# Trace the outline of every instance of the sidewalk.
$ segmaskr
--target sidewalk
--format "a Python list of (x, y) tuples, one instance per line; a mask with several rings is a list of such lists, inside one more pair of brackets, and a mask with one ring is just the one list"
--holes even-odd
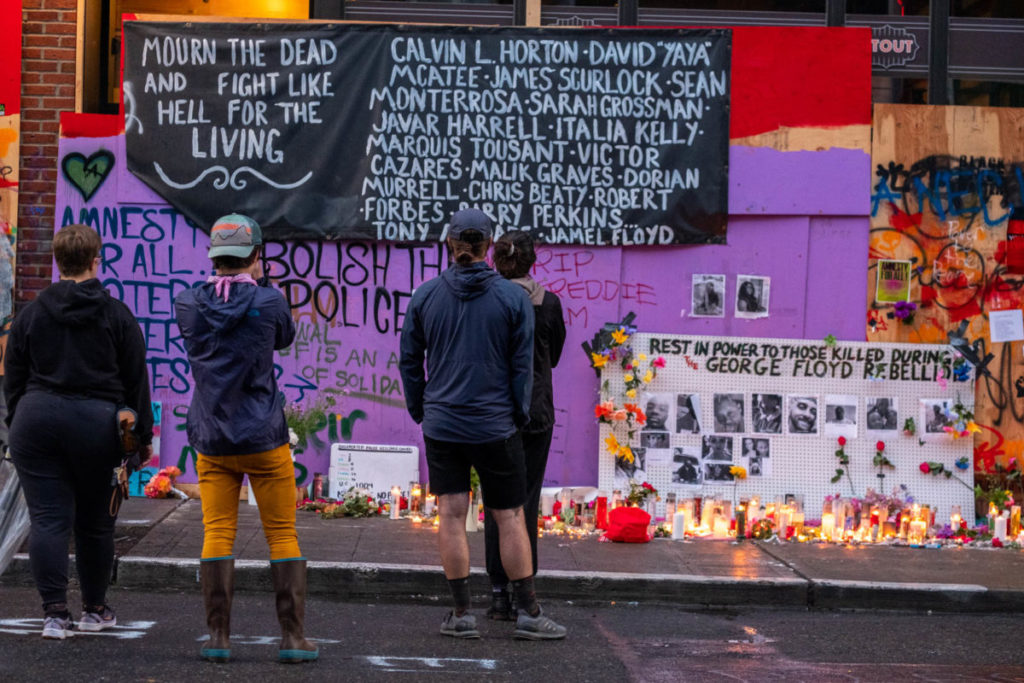
[[(701, 540), (683, 542), (658, 539), (646, 544), (599, 543), (596, 536), (580, 539), (546, 535), (539, 540), (538, 592), (544, 599), (588, 602), (637, 601), (675, 604), (692, 607), (764, 607), (1024, 612), (1024, 552), (1012, 550), (942, 549), (861, 546), (857, 547)], [(314, 512), (297, 512), (297, 527), (303, 554), (310, 562), (309, 591), (352, 599), (433, 601), (446, 598), (449, 591), (440, 569), (435, 529), (405, 519), (394, 521), (385, 518), (321, 520)], [(202, 541), (200, 501), (152, 500), (143, 498), (126, 501), (118, 521), (118, 537), (150, 529), (117, 563), (117, 585), (136, 589), (197, 589), (196, 576)], [(241, 502), (236, 549), (238, 589), (265, 590), (269, 585), (268, 554), (256, 508)], [(469, 534), (474, 592), (484, 598), (489, 587), (484, 574), (483, 532)], [(26, 555), (17, 555), (3, 582), (30, 582)]]

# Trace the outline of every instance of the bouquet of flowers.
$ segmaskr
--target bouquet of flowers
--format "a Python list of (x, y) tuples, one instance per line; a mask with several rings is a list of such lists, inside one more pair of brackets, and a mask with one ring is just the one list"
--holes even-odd
[(646, 482), (638, 483), (633, 479), (629, 480), (630, 490), (626, 498), (628, 504), (635, 507), (642, 507), (647, 499), (652, 496), (657, 500), (660, 500), (657, 490), (650, 484)]
[(150, 498), (164, 498), (169, 496), (172, 492), (181, 495), (185, 495), (173, 487), (175, 478), (181, 474), (180, 469), (174, 466), (169, 466), (162, 469), (147, 482), (144, 488), (145, 495)]

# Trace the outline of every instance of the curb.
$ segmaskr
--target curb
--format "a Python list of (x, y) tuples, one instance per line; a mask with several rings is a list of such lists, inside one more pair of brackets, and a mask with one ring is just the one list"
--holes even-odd
[[(792, 608), (822, 610), (882, 610), (964, 612), (1024, 612), (1024, 590), (992, 589), (976, 584), (933, 584), (789, 578), (753, 579), (718, 576), (541, 570), (537, 576), (538, 592), (545, 600), (565, 600), (583, 603), (634, 602), (668, 604), (694, 608)], [(437, 601), (450, 597), (440, 566), (309, 561), (308, 593), (354, 600)], [(198, 590), (199, 560), (126, 556), (119, 559), (115, 568), (115, 585), (123, 588), (155, 591)], [(270, 586), (269, 562), (252, 560), (236, 560), (235, 589), (242, 591), (267, 591)], [(3, 584), (33, 585), (27, 555), (17, 554), (3, 577)], [(486, 585), (486, 573), (478, 568), (470, 572), (480, 590)], [(486, 598), (483, 589), (477, 594)]]

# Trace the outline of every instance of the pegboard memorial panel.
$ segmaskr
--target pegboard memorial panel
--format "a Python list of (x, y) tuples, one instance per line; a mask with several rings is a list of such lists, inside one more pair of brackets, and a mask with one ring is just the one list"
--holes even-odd
[[(818, 518), (825, 495), (864, 496), (868, 488), (886, 493), (903, 484), (916, 502), (936, 507), (936, 523), (949, 518), (951, 506), (959, 505), (965, 520), (974, 519), (973, 469), (957, 469), (957, 459), (972, 457), (972, 438), (953, 438), (943, 427), (952, 425), (951, 410), (959, 399), (969, 409), (973, 401), (973, 373), (948, 345), (888, 344), (781, 339), (637, 334), (630, 340), (634, 353), (666, 359), (652, 381), (640, 387), (634, 400), (625, 398), (624, 368), (610, 361), (602, 370), (602, 383), (618, 406), (633, 400), (646, 414), (646, 424), (628, 440), (636, 456), (634, 463), (618, 463), (605, 442), (614, 428), (602, 423), (599, 445), (599, 488), (628, 492), (630, 478), (651, 483), (663, 497), (657, 512), (663, 513), (665, 493), (674, 491), (680, 497), (721, 495), (724, 501), (758, 496), (762, 501), (792, 495), (803, 499), (807, 519)], [(832, 484), (839, 462), (836, 453), (839, 435), (846, 438), (845, 452), (850, 458), (849, 475)], [(925, 461), (940, 462), (961, 480), (923, 473), (919, 467)], [(878, 441), (885, 442), (884, 454), (895, 466), (884, 468), (884, 480), (873, 462)], [(749, 473), (745, 480), (734, 480), (728, 469), (738, 464)], [(907, 418), (914, 418), (915, 434), (905, 433)], [(621, 439), (630, 438), (622, 426), (613, 431)]]

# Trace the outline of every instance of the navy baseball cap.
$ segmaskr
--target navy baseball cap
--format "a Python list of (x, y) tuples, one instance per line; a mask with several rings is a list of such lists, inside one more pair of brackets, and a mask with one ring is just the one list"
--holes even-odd
[(462, 234), (467, 231), (477, 231), (481, 233), (484, 239), (490, 239), (493, 233), (491, 219), (482, 211), (475, 208), (467, 208), (455, 212), (452, 216), (448, 230), (448, 235), (454, 239), (462, 239)]

